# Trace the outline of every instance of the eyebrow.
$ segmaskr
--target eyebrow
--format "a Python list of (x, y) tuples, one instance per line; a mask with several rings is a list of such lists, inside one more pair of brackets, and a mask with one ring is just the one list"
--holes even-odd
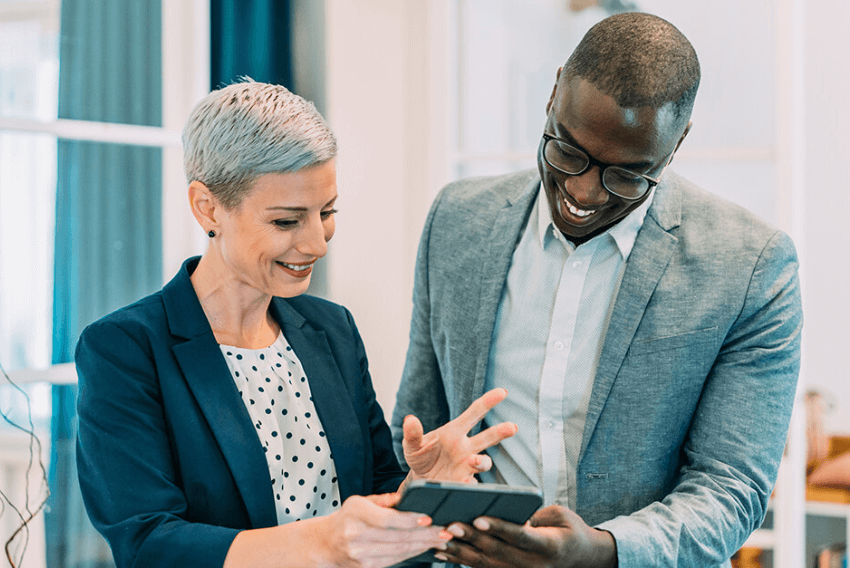
[(558, 122), (553, 121), (556, 131), (557, 137), (563, 139), (583, 152), (590, 157), (606, 166), (614, 166), (638, 172), (652, 168), (655, 165), (651, 162), (640, 162), (628, 164), (611, 163), (603, 162), (597, 159), (578, 143), (565, 126)]
[[(298, 206), (271, 206), (266, 209), (270, 211), (275, 210), (280, 210), (296, 212), (304, 212), (308, 211), (308, 207)], [(322, 207), (323, 209), (332, 205), (338, 198), (338, 194)]]

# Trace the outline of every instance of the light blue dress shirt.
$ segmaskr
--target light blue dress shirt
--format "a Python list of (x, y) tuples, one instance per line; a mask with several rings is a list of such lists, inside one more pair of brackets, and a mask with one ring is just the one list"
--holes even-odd
[(576, 471), (589, 400), (610, 316), (628, 257), (651, 202), (652, 196), (615, 226), (576, 248), (553, 225), (546, 195), (541, 187), (521, 239), (514, 253), (497, 314), (485, 381), (486, 389), (505, 387), (509, 393), (507, 399), (487, 415), (486, 424), (514, 421), (519, 427), (517, 434), (489, 451), (493, 461), (493, 470), (480, 476), (486, 482), (536, 486), (542, 490), (545, 504), (558, 504), (574, 508), (576, 496)]

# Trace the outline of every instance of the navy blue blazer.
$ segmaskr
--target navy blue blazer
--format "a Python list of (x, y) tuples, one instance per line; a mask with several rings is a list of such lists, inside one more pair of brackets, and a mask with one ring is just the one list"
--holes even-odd
[[(109, 543), (118, 566), (221, 566), (233, 539), (239, 530), (277, 525), (268, 465), (260, 442), (189, 278), (199, 259), (188, 259), (176, 276), (163, 289), (88, 326), (81, 335), (75, 356), (79, 380), (77, 462), (82, 495), (90, 518)], [(271, 312), (306, 370), (317, 412), (326, 432), (337, 472), (341, 497), (395, 491), (405, 477), (392, 450), (391, 435), (373, 390), (363, 345), (350, 313), (340, 306), (308, 295), (289, 299), (273, 298)]]

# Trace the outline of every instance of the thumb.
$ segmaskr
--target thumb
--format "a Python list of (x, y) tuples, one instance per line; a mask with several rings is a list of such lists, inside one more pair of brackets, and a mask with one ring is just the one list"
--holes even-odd
[(385, 494), (378, 494), (367, 496), (367, 499), (373, 503), (381, 507), (387, 508), (391, 508), (395, 506), (400, 499), (400, 495), (397, 493), (389, 493)]
[(417, 451), (421, 448), (424, 432), (423, 427), (419, 419), (412, 415), (409, 415), (405, 417), (403, 424), (403, 433), (404, 437), (403, 442), (403, 446), (405, 453), (412, 453)]
[(530, 525), (533, 527), (569, 527), (572, 523), (572, 517), (576, 515), (564, 507), (559, 505), (550, 505), (539, 510), (530, 518)]

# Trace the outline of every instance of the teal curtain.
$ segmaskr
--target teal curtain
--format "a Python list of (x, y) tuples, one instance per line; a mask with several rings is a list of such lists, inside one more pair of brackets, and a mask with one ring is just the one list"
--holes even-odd
[[(78, 334), (88, 323), (159, 288), (162, 284), (161, 217), (162, 172), (161, 149), (59, 139), (58, 146), (54, 280), (53, 363), (72, 362)], [(161, 127), (162, 104), (161, 77), (161, 0), (63, 0), (61, 5), (59, 95), (59, 118)], [(55, 386), (53, 390), (53, 415), (51, 431), (50, 498), (46, 515), (47, 563), (50, 568), (93, 568), (114, 566), (108, 546), (90, 524), (79, 491), (74, 454), (76, 430), (75, 387)]]
[(211, 90), (230, 84), (245, 75), (257, 81), (282, 85), (292, 90), (292, 66), (290, 42), (290, 0), (210, 0)]

